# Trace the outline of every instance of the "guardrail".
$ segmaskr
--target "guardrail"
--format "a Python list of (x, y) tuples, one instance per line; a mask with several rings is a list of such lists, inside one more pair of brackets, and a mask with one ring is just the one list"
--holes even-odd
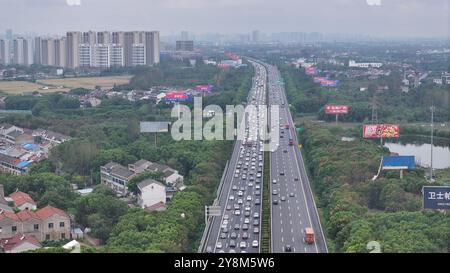
[[(209, 218), (202, 236), (198, 250), (198, 253), (202, 253), (205, 246), (206, 237), (207, 238), (208, 238), (210, 231), (211, 224), (210, 217)], [(228, 173), (229, 161), (227, 161), (219, 185), (219, 187), (216, 193), (216, 198), (213, 203), (213, 205), (217, 205), (219, 197), (223, 187), (223, 183), (225, 179), (226, 175), (227, 171)], [(233, 152), (234, 154), (234, 149)]]

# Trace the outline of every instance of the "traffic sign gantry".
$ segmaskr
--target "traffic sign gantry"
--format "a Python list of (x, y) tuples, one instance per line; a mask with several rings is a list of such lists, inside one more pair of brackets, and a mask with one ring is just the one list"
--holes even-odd
[(222, 213), (221, 206), (205, 206), (205, 224), (207, 224), (207, 221), (210, 216), (221, 216)]

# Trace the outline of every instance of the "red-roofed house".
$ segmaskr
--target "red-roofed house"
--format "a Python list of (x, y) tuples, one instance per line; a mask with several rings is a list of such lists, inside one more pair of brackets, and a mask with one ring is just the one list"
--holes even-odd
[(29, 210), (22, 210), (16, 214), (22, 223), (22, 225), (21, 232), (26, 234), (28, 235), (32, 235), (40, 241), (42, 241), (46, 238), (42, 235), (42, 219), (40, 219), (36, 212)]
[(36, 211), (36, 215), (42, 220), (42, 226), (41, 233), (43, 237), (43, 240), (55, 240), (66, 239), (70, 238), (70, 217), (63, 211), (57, 208), (51, 206), (47, 206), (43, 208)]
[(12, 193), (9, 197), (13, 200), (14, 204), (14, 208), (16, 208), (20, 210), (36, 210), (36, 205), (35, 201), (31, 198), (31, 196), (26, 193), (19, 191)]
[(17, 233), (16, 235), (10, 238), (0, 239), (0, 252), (11, 253), (18, 253), (37, 249), (41, 247), (41, 245), (37, 239), (32, 235), (23, 234), (21, 233)]
[(17, 234), (16, 233), (20, 231), (22, 227), (22, 223), (17, 215), (12, 212), (1, 209), (0, 210), (0, 239), (3, 238), (10, 238)]

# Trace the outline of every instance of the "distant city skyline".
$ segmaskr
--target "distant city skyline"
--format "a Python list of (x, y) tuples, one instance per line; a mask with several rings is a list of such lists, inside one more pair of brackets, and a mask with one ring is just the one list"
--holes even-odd
[(362, 34), (373, 37), (397, 38), (450, 38), (450, 9), (448, 0), (435, 0), (431, 1), (417, 0), (296, 0), (271, 0), (267, 1), (253, 0), (218, 0), (214, 1), (204, 0), (154, 0), (150, 1), (138, 0), (82, 0), (79, 5), (77, 0), (3, 0), (0, 16), (0, 33), (4, 34), (7, 29), (12, 29), (16, 33), (28, 33), (62, 35), (68, 30), (97, 31), (132, 30), (136, 29), (141, 30), (150, 29), (160, 31), (161, 36), (179, 35), (183, 30), (195, 34), (218, 33), (228, 34), (239, 33), (251, 33), (254, 29), (264, 33), (293, 32), (308, 32)]

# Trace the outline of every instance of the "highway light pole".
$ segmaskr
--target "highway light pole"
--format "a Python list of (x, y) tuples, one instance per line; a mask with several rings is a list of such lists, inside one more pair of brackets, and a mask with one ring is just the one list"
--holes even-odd
[(431, 111), (431, 147), (430, 170), (430, 182), (433, 182), (433, 155), (434, 137), (434, 116), (435, 106), (433, 105), (430, 107)]

